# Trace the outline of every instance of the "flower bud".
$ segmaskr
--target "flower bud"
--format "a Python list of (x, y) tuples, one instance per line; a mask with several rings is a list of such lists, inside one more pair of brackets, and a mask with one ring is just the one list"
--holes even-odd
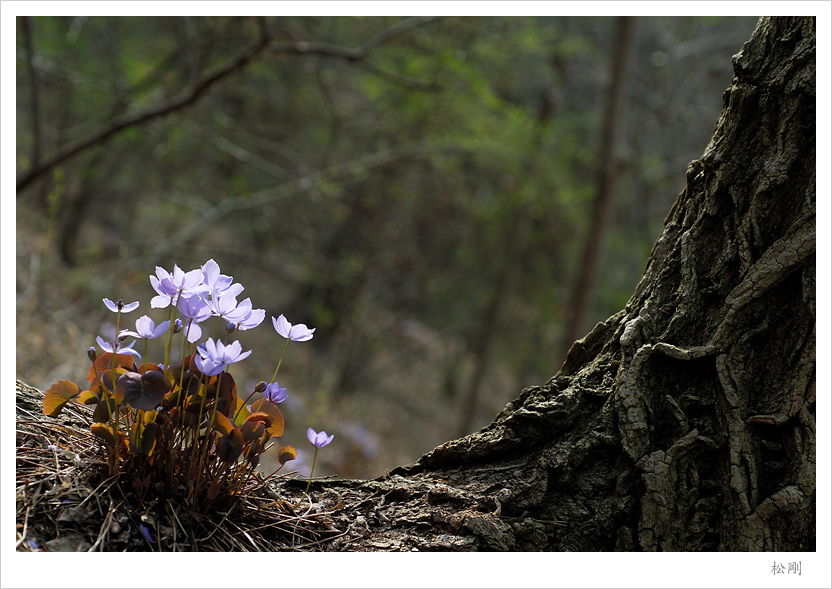
[(259, 381), (255, 387), (254, 392), (259, 393), (263, 393), (266, 389), (268, 385), (269, 384), (264, 381)]
[(237, 328), (236, 324), (232, 322), (228, 322), (226, 326), (226, 332), (229, 334), (233, 333)]
[(183, 327), (183, 323), (181, 319), (177, 318), (174, 323), (173, 326), (173, 333), (177, 333), (181, 332)]
[(95, 347), (91, 346), (87, 349), (87, 354), (89, 358), (94, 363), (97, 357), (97, 353)]

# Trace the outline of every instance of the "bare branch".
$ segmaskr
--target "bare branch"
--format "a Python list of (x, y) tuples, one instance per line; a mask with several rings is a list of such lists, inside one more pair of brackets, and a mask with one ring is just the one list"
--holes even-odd
[(363, 43), (357, 50), (361, 56), (365, 55), (371, 50), (379, 45), (404, 32), (428, 22), (435, 20), (442, 17), (427, 16), (429, 17), (412, 17), (404, 19), (378, 33), (368, 40)]
[(135, 113), (114, 118), (110, 124), (88, 136), (67, 144), (17, 179), (17, 190), (18, 194), (38, 177), (46, 173), (56, 166), (91, 147), (104, 142), (117, 133), (127, 128), (138, 125), (179, 110), (192, 104), (214, 84), (245, 67), (268, 46), (268, 38), (264, 36), (254, 45), (237, 57), (204, 78), (197, 80), (192, 87), (169, 99)]
[(367, 59), (368, 52), (399, 34), (440, 17), (410, 17), (402, 20), (376, 34), (356, 48), (322, 42), (285, 42), (273, 43), (270, 48), (275, 53), (319, 55), (344, 59), (350, 62), (355, 63), (368, 71), (393, 83), (412, 89), (435, 91), (443, 88), (439, 84), (420, 80), (400, 74), (386, 71)]
[(366, 59), (362, 59), (358, 63), (362, 68), (391, 82), (407, 88), (429, 91), (437, 91), (443, 88), (441, 84), (434, 82), (428, 82), (420, 80), (407, 76), (393, 72), (389, 72), (382, 69), (374, 63)]
[(439, 88), (436, 84), (425, 82), (394, 73), (384, 71), (376, 65), (366, 60), (366, 54), (375, 47), (401, 33), (432, 20), (438, 17), (412, 17), (400, 21), (375, 35), (356, 49), (323, 42), (287, 42), (271, 43), (265, 21), (260, 21), (261, 37), (258, 42), (236, 58), (206, 77), (196, 81), (192, 87), (169, 99), (134, 113), (114, 118), (107, 126), (81, 139), (68, 143), (18, 177), (16, 190), (18, 194), (35, 180), (58, 165), (91, 147), (102, 143), (124, 129), (143, 124), (186, 107), (194, 103), (215, 83), (244, 68), (266, 48), (277, 53), (316, 54), (341, 58), (358, 63), (364, 68), (393, 82), (411, 88), (432, 90)]

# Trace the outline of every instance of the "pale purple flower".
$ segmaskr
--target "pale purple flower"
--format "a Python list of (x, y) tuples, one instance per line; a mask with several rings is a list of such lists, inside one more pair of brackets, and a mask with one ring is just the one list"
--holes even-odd
[(292, 341), (306, 341), (312, 339), (315, 328), (310, 329), (304, 324), (293, 325), (286, 320), (285, 316), (281, 314), (277, 319), (272, 317), (274, 327), (279, 335)]
[(198, 346), (197, 350), (198, 354), (195, 359), (195, 362), (200, 371), (207, 376), (213, 376), (218, 374), (225, 370), (228, 365), (244, 360), (251, 354), (251, 350), (243, 352), (242, 347), (239, 341), (235, 341), (228, 345), (224, 345), (221, 341), (215, 341), (209, 338), (204, 344)]
[(136, 331), (126, 330), (122, 330), (121, 335), (125, 335), (145, 339), (152, 339), (158, 337), (166, 332), (170, 325), (171, 321), (167, 320), (156, 326), (154, 321), (149, 316), (145, 315), (136, 320)]
[(181, 297), (177, 305), (183, 320), (187, 323), (187, 340), (192, 343), (201, 338), (202, 332), (199, 323), (209, 318), (212, 314), (211, 309), (207, 302), (198, 294), (192, 294), (190, 295)]
[(168, 306), (172, 303), (177, 304), (180, 293), (184, 293), (192, 291), (196, 289), (202, 284), (203, 276), (202, 272), (198, 269), (187, 272), (183, 271), (175, 264), (173, 273), (168, 273), (165, 269), (158, 266), (156, 268), (156, 276), (151, 275), (149, 276), (151, 284), (158, 295), (151, 299), (151, 307), (156, 308), (164, 308)]
[(115, 348), (112, 342), (106, 342), (101, 336), (97, 336), (96, 341), (101, 348), (106, 352), (110, 353), (125, 354), (130, 354), (137, 357), (141, 357), (140, 353), (132, 348), (135, 342), (132, 342), (124, 347), (120, 346), (118, 341), (115, 342)]
[(219, 266), (213, 259), (210, 259), (200, 268), (203, 275), (202, 283), (205, 291), (211, 292), (212, 298), (219, 294), (230, 293), (235, 297), (243, 291), (244, 287), (239, 283), (233, 284), (233, 277), (221, 274)]
[(307, 432), (307, 437), (310, 443), (317, 448), (322, 448), (332, 442), (334, 435), (327, 436), (326, 432), (322, 431), (318, 433), (310, 427)]
[(265, 309), (252, 309), (252, 304), (250, 298), (247, 298), (237, 305), (236, 309), (225, 317), (230, 321), (236, 323), (238, 329), (243, 330), (247, 330), (252, 329), (261, 324), (265, 317)]
[(139, 307), (139, 300), (128, 304), (124, 304), (120, 298), (116, 303), (107, 298), (104, 298), (103, 301), (106, 307), (111, 311), (117, 313), (127, 313), (132, 311)]
[(226, 292), (212, 297), (206, 301), (213, 315), (226, 319), (228, 321), (236, 322), (235, 319), (237, 307), (236, 295), (232, 292)]
[(280, 386), (277, 381), (268, 385), (265, 390), (264, 393), (265, 398), (270, 401), (277, 404), (282, 403), (288, 396), (287, 389)]

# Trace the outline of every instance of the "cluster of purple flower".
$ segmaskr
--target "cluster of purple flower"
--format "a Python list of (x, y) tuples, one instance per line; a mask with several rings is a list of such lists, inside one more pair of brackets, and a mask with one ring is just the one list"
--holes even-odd
[[(312, 340), (315, 330), (303, 324), (292, 325), (283, 315), (271, 318), (274, 329), (286, 342), (270, 382), (261, 381), (245, 399), (239, 393), (228, 367), (251, 356), (236, 338), (238, 332), (252, 329), (264, 322), (266, 311), (253, 308), (250, 298), (237, 302), (244, 287), (223, 273), (213, 259), (187, 273), (175, 265), (171, 273), (159, 266), (149, 280), (156, 294), (151, 301), (151, 308), (167, 310), (167, 318), (158, 324), (146, 314), (135, 320), (135, 329), (119, 329), (123, 315), (137, 310), (140, 303), (103, 298), (104, 305), (116, 315), (116, 326), (110, 341), (96, 338), (104, 354), (99, 355), (94, 346), (88, 349), (91, 366), (86, 390), (69, 380), (61, 380), (46, 391), (42, 402), (44, 413), (55, 418), (69, 402), (89, 409), (90, 430), (101, 443), (111, 473), (125, 476), (142, 498), (150, 492), (185, 493), (193, 508), (207, 509), (218, 497), (240, 493), (260, 462), (260, 457), (284, 432), (284, 418), (278, 405), (287, 399), (288, 391), (275, 380), (290, 341), (301, 342)], [(148, 361), (137, 367), (134, 357), (147, 357), (148, 340), (165, 336), (164, 360), (160, 365)], [(332, 442), (334, 436), (308, 428), (307, 439), (316, 451)], [(297, 457), (298, 451), (289, 445), (277, 449), (279, 468)], [(203, 338), (202, 323), (211, 318), (217, 319), (212, 331), (220, 336)], [(175, 334), (182, 340), (177, 362), (170, 359)], [(133, 347), (138, 340), (145, 341), (143, 354)], [(256, 393), (261, 393), (263, 398), (247, 404)], [(125, 344), (128, 337), (138, 338)]]
[[(226, 323), (226, 332), (250, 330), (260, 325), (265, 317), (265, 309), (253, 309), (250, 297), (238, 302), (237, 297), (245, 289), (242, 285), (233, 281), (233, 277), (221, 274), (219, 265), (211, 258), (200, 268), (185, 272), (175, 264), (172, 273), (157, 265), (155, 275), (148, 276), (156, 294), (150, 302), (152, 308), (174, 307), (181, 316), (173, 321), (167, 320), (158, 325), (146, 314), (136, 320), (136, 330), (119, 330), (115, 342), (108, 342), (99, 336), (96, 341), (105, 352), (142, 356), (134, 347), (135, 341), (122, 345), (126, 336), (146, 340), (165, 335), (173, 324), (174, 332), (184, 331), (185, 339), (193, 344), (202, 338), (202, 323), (213, 316)], [(251, 354), (251, 350), (243, 351), (240, 343), (236, 340), (229, 344), (209, 338), (197, 347), (195, 362), (200, 371), (207, 376), (214, 376), (226, 370), (230, 364), (242, 361)], [(292, 325), (282, 314), (277, 318), (272, 317), (273, 326), (278, 334), (290, 341), (304, 342), (312, 339), (314, 331), (304, 324)], [(138, 301), (127, 304), (104, 298), (106, 308), (120, 314), (131, 312), (140, 306)], [(267, 386), (267, 398), (278, 404), (287, 398), (286, 389), (273, 382)]]
[[(244, 289), (242, 285), (233, 281), (233, 277), (221, 274), (219, 266), (212, 258), (199, 268), (186, 272), (175, 265), (171, 273), (157, 265), (155, 275), (150, 275), (150, 282), (157, 295), (150, 300), (151, 307), (159, 309), (169, 308), (169, 319), (157, 324), (146, 314), (135, 321), (135, 330), (121, 329), (111, 343), (97, 336), (97, 343), (106, 352), (114, 354), (130, 354), (138, 357), (142, 355), (133, 347), (137, 341), (121, 344), (128, 337), (147, 340), (182, 332), (188, 343), (195, 344), (202, 338), (203, 332), (200, 324), (212, 317), (225, 324), (226, 341), (209, 338), (197, 345), (193, 361), (200, 372), (207, 377), (216, 376), (226, 371), (230, 365), (244, 360), (251, 354), (251, 350), (244, 351), (239, 341), (227, 342), (227, 336), (238, 330), (245, 331), (259, 326), (265, 318), (265, 310), (253, 308), (250, 297), (238, 302), (237, 298)], [(302, 324), (293, 325), (282, 315), (271, 320), (275, 331), (287, 341), (283, 351), (284, 355), (290, 341), (303, 342), (312, 339), (315, 329)], [(286, 400), (288, 393), (275, 379), (283, 358), (282, 354), (271, 383), (261, 383), (258, 389), (268, 401), (278, 404)], [(307, 437), (316, 451), (330, 443), (334, 436), (308, 428)], [(102, 300), (107, 308), (120, 316), (138, 308), (139, 302), (125, 304), (120, 298), (116, 303), (106, 298)], [(173, 308), (178, 311), (178, 318), (171, 318)], [(95, 351), (91, 347), (90, 356), (95, 357)], [(164, 367), (169, 364), (166, 356)]]

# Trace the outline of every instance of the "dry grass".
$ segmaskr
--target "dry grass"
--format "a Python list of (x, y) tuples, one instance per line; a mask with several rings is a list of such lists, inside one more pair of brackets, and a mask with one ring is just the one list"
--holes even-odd
[[(298, 491), (286, 496), (284, 486), (255, 475), (239, 495), (227, 499), (224, 504), (203, 514), (192, 515), (192, 508), (185, 500), (163, 499), (141, 502), (118, 477), (107, 477), (99, 445), (88, 430), (57, 423), (18, 406), (16, 473), (16, 550), (21, 551), (207, 551), (238, 552), (290, 550), (315, 550), (343, 534), (327, 523), (332, 512), (306, 498)], [(142, 526), (150, 533), (148, 538), (142, 531)], [(66, 409), (71, 419), (74, 409)]]

